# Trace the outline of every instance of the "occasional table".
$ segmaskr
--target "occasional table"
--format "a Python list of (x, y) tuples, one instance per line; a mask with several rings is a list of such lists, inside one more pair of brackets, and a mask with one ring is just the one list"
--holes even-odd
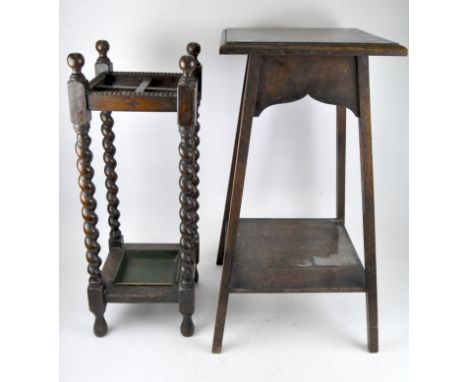
[[(408, 50), (399, 44), (356, 29), (325, 28), (321, 29), (227, 29), (223, 31), (220, 54), (247, 54), (247, 62), (237, 130), (235, 141), (217, 260), (217, 265), (223, 265), (212, 350), (215, 354), (221, 351), (229, 293), (353, 292), (366, 292), (368, 347), (370, 352), (378, 352), (378, 336), (374, 196), (369, 83), (369, 56), (406, 56)], [(241, 206), (253, 118), (258, 116), (269, 106), (298, 100), (307, 95), (324, 103), (336, 105), (337, 150), (336, 155), (336, 216), (326, 219), (240, 219)], [(359, 130), (364, 238), (364, 267), (345, 228), (345, 177), (346, 109), (350, 109), (359, 120)]]
[[(72, 70), (68, 86), (71, 120), (77, 136), (76, 151), (78, 158), (79, 181), (86, 251), (87, 269), (89, 274), (88, 295), (90, 311), (95, 315), (94, 332), (97, 337), (105, 336), (108, 329), (104, 316), (107, 303), (133, 303), (166, 302), (178, 303), (183, 319), (180, 329), (183, 336), (191, 336), (195, 330), (192, 318), (195, 303), (194, 288), (198, 278), (197, 267), (199, 256), (198, 213), (198, 179), (199, 136), (198, 109), (201, 97), (202, 66), (197, 58), (201, 47), (196, 43), (187, 44), (187, 55), (182, 56), (179, 62), (182, 73), (134, 72), (119, 72), (113, 70), (113, 65), (107, 55), (110, 46), (107, 41), (101, 40), (95, 43), (99, 56), (95, 64), (95, 78), (88, 82), (83, 73), (84, 57), (78, 53), (69, 54), (67, 61)], [(181, 140), (178, 148), (181, 158), (179, 166), (180, 174), (180, 243), (170, 244), (124, 243), (119, 220), (119, 207), (113, 126), (114, 122), (112, 115), (113, 111), (126, 112), (177, 112)], [(102, 127), (107, 199), (108, 222), (110, 227), (109, 238), (109, 252), (102, 270), (98, 236), (95, 191), (89, 133), (92, 111), (100, 111)]]

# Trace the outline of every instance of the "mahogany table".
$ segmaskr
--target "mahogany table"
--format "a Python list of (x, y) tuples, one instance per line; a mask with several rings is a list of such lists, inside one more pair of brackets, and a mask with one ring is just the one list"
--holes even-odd
[[(188, 43), (187, 54), (178, 62), (183, 73), (130, 72), (118, 72), (113, 70), (113, 64), (107, 56), (110, 44), (102, 39), (95, 44), (99, 55), (95, 65), (95, 78), (88, 82), (82, 72), (84, 58), (79, 52), (68, 55), (68, 64), (73, 70), (68, 85), (71, 120), (77, 135), (76, 152), (78, 156), (79, 184), (81, 190), (82, 216), (89, 276), (88, 295), (90, 311), (95, 315), (94, 332), (97, 337), (105, 336), (108, 329), (104, 316), (107, 303), (126, 303), (169, 302), (178, 303), (183, 319), (180, 329), (183, 336), (191, 336), (194, 331), (192, 316), (194, 309), (194, 288), (198, 278), (197, 265), (199, 256), (198, 213), (199, 130), (198, 109), (201, 97), (202, 68), (198, 58), (200, 47), (197, 43)], [(168, 244), (124, 243), (119, 220), (120, 216), (117, 181), (112, 111), (151, 112), (177, 112), (181, 140), (179, 145), (180, 161), (180, 234), (180, 243)], [(92, 111), (100, 111), (102, 126), (107, 198), (108, 222), (110, 227), (109, 238), (109, 252), (102, 270), (98, 237), (95, 191), (89, 133)]]
[[(220, 54), (247, 54), (247, 62), (238, 123), (217, 260), (217, 265), (223, 265), (212, 350), (215, 354), (221, 351), (229, 293), (348, 292), (366, 292), (368, 345), (369, 352), (378, 352), (377, 293), (373, 175), (368, 56), (406, 56), (408, 50), (399, 44), (356, 29), (327, 28), (323, 29), (228, 29), (223, 31)], [(263, 110), (272, 105), (299, 100), (307, 94), (319, 101), (337, 106), (336, 203), (336, 216), (328, 219), (240, 219), (241, 206), (253, 118), (259, 116)], [(345, 177), (346, 109), (351, 110), (359, 120), (359, 130), (364, 232), (364, 267), (345, 228)]]

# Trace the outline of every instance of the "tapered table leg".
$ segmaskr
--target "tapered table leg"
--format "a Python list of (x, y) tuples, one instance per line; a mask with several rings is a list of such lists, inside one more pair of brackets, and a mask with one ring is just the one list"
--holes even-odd
[(336, 168), (336, 215), (338, 219), (344, 222), (345, 216), (345, 200), (346, 158), (346, 108), (342, 106), (337, 106), (336, 111), (337, 139)]
[(376, 261), (375, 226), (374, 199), (373, 169), (370, 105), (369, 76), (368, 63), (368, 56), (358, 57), (358, 79), (360, 111), (359, 128), (362, 194), (364, 243), (365, 261), (366, 295), (367, 315), (368, 337), (368, 348), (370, 352), (378, 352), (378, 319), (377, 296)]
[(247, 63), (244, 78), (243, 88), (238, 121), (231, 164), (231, 167), (227, 192), (224, 212), (223, 219), (221, 226), (221, 230), (219, 243), (216, 264), (218, 265), (222, 265), (224, 256), (226, 240), (226, 234), (228, 219), (231, 203), (235, 162), (236, 155), (238, 148), (239, 135), (241, 116), (242, 110), (242, 106), (244, 102), (245, 94), (246, 78), (247, 74), (248, 62)]
[(235, 247), (243, 193), (251, 131), (255, 108), (261, 61), (261, 56), (254, 56), (248, 58), (246, 81), (244, 92), (242, 100), (239, 130), (238, 144), (235, 157), (234, 166), (232, 190), (226, 233), (226, 241), (219, 297), (216, 318), (212, 352), (217, 353), (221, 352), (222, 343), (229, 293), (229, 288), (231, 276), (233, 255)]

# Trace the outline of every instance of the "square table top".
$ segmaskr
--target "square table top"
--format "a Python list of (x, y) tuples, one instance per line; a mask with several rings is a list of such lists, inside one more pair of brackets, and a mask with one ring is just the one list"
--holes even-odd
[(220, 48), (220, 54), (250, 54), (273, 55), (297, 54), (314, 55), (350, 55), (355, 56), (364, 55), (407, 56), (407, 48), (397, 43), (354, 28), (230, 28), (223, 31)]

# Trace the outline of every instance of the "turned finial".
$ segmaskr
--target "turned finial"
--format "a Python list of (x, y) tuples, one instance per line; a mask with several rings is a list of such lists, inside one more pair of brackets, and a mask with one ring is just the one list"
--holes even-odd
[(184, 76), (189, 76), (193, 73), (196, 68), (197, 64), (195, 58), (189, 55), (186, 55), (182, 56), (179, 62), (180, 69), (183, 71)]
[(108, 41), (104, 40), (98, 40), (96, 43), (95, 47), (99, 54), (98, 62), (109, 62), (109, 58), (107, 56), (107, 52), (109, 51), (110, 47)]
[(108, 41), (104, 40), (98, 40), (95, 45), (96, 49), (99, 54), (95, 64), (95, 72), (96, 76), (103, 72), (113, 72), (113, 66), (111, 61), (108, 57), (107, 54), (110, 48)]
[(81, 74), (81, 70), (85, 63), (85, 60), (82, 54), (78, 53), (70, 53), (67, 58), (67, 62), (69, 66), (73, 71), (73, 73), (78, 75)]
[(78, 53), (70, 53), (67, 58), (67, 62), (69, 66), (72, 70), (72, 73), (70, 77), (70, 80), (72, 80), (84, 83), (87, 82), (87, 81), (81, 70), (85, 63), (85, 60), (82, 54)]
[(187, 45), (186, 49), (188, 54), (193, 56), (196, 58), (197, 58), (201, 50), (201, 48), (199, 44), (195, 42), (191, 42)]

